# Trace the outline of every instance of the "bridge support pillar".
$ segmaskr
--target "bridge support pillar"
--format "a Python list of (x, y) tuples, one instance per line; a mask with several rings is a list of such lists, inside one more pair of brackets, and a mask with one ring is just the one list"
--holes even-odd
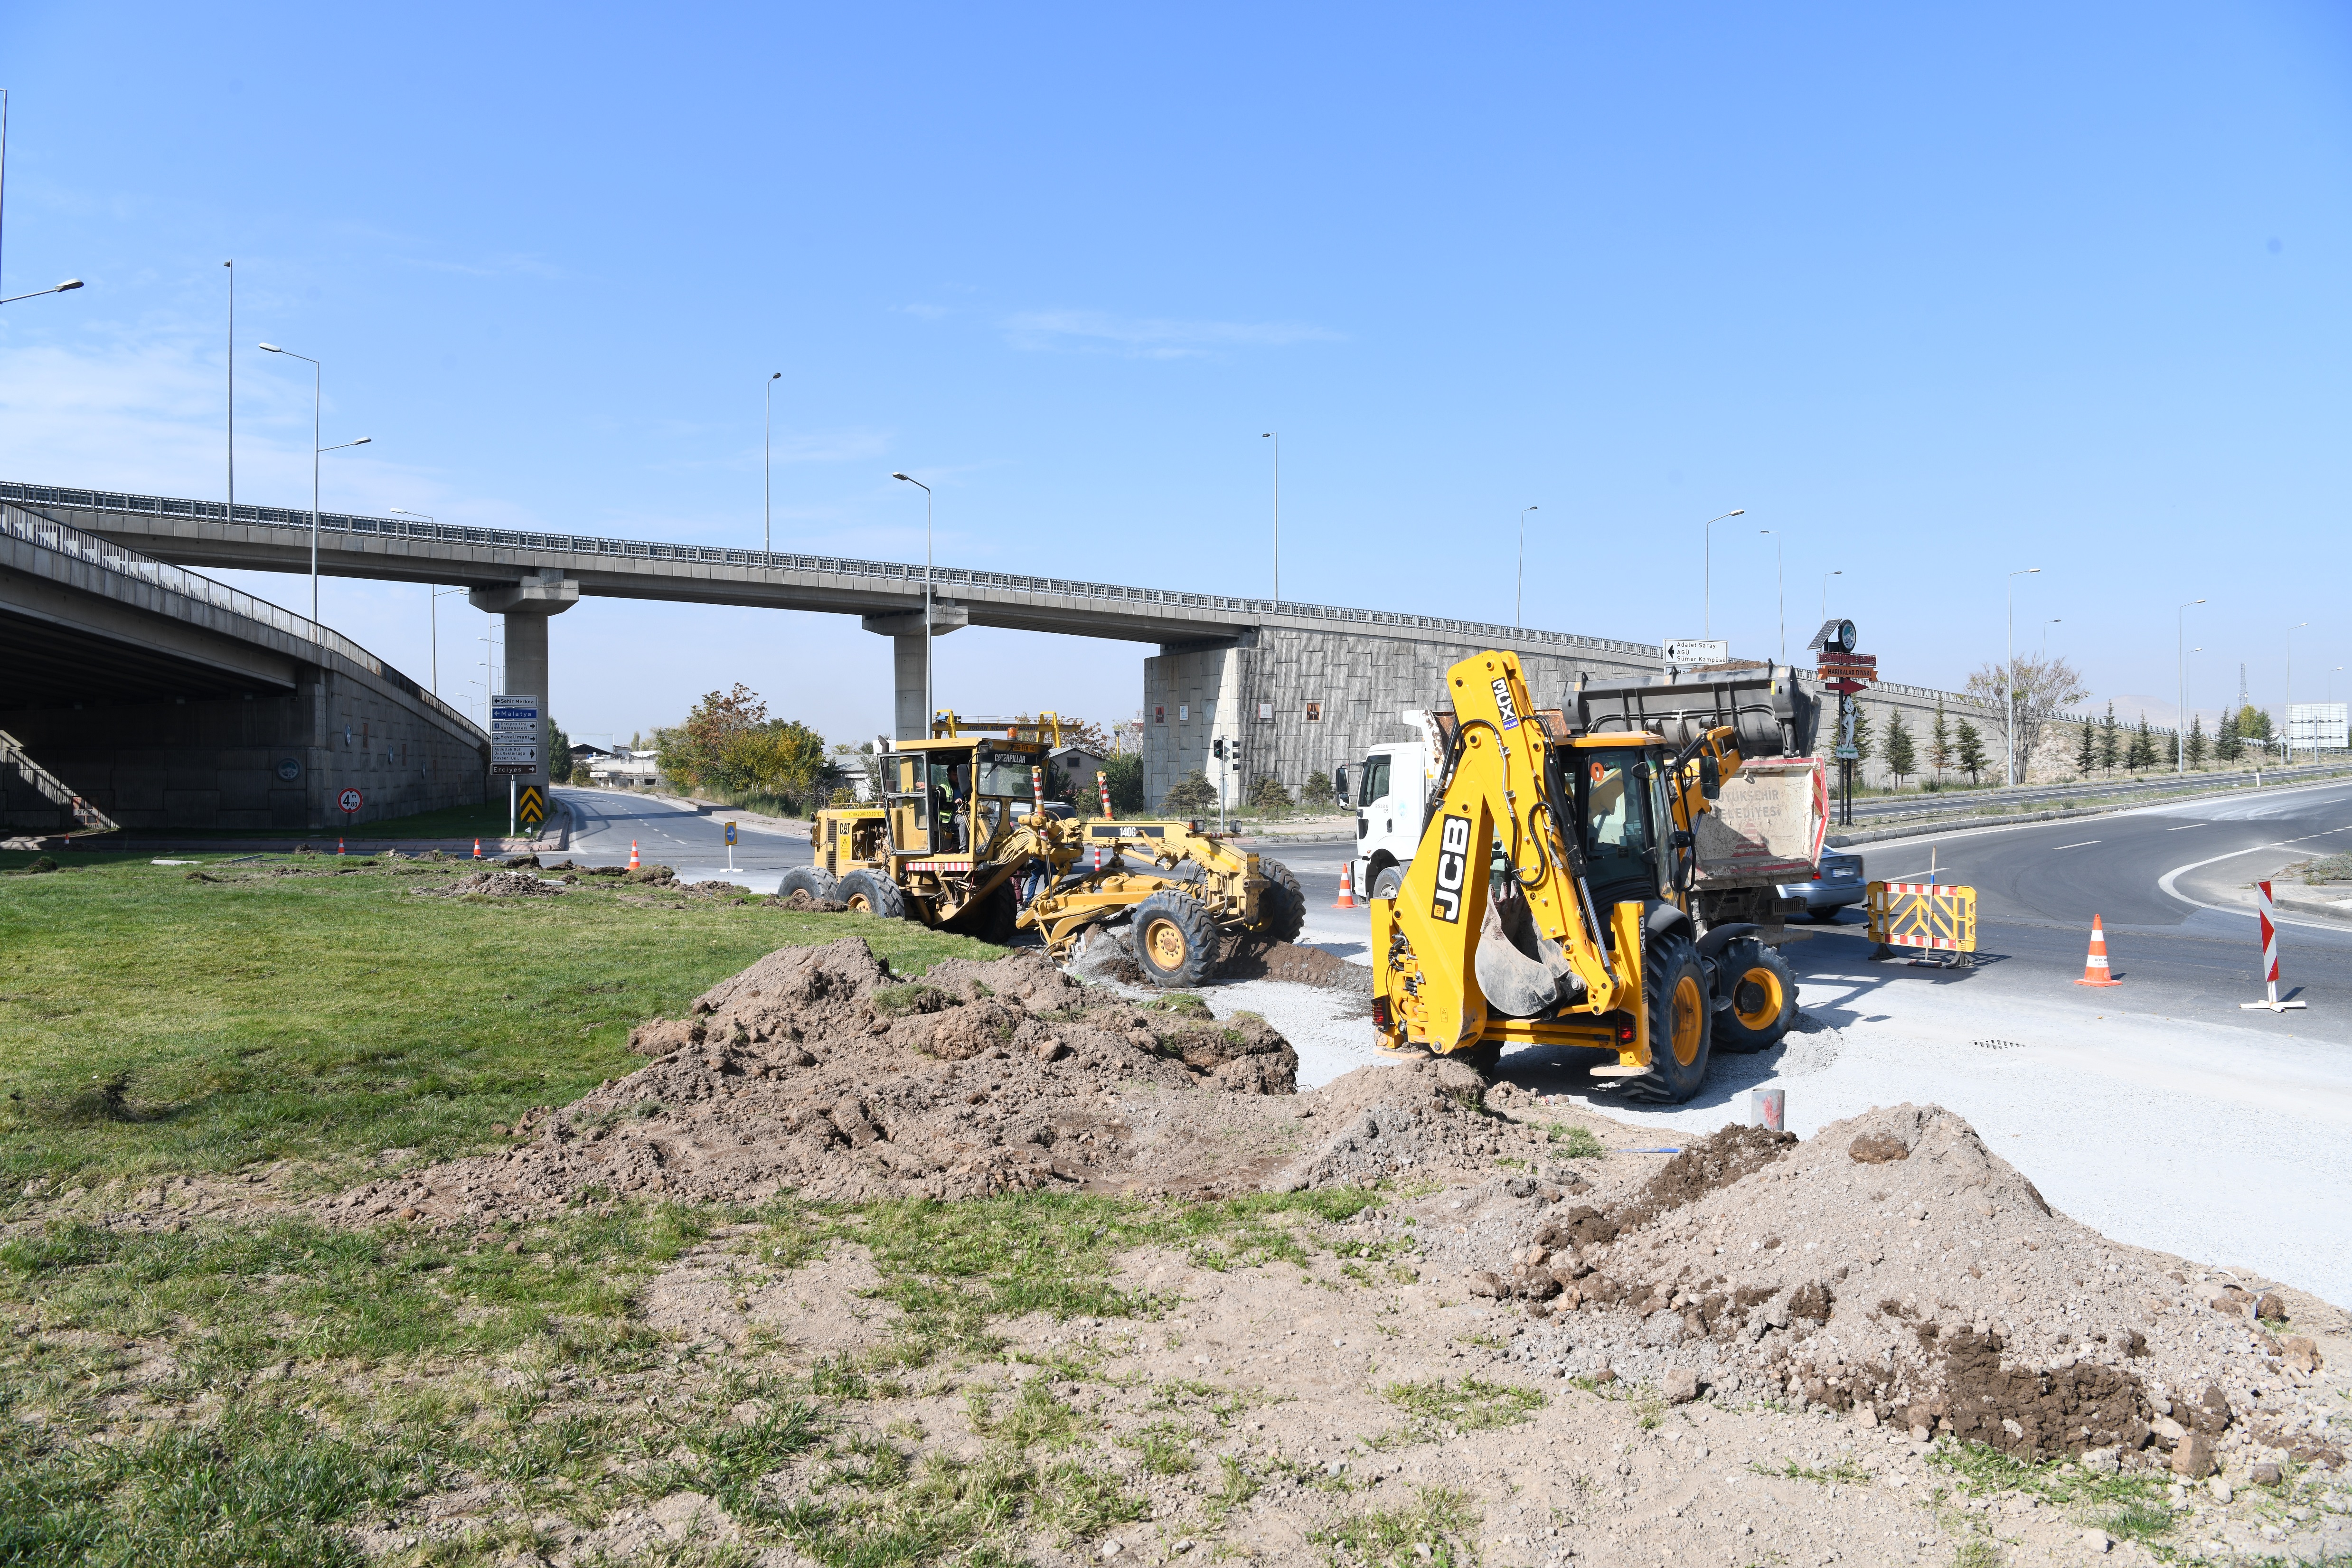
[(509, 589), (475, 590), (467, 597), (474, 607), (503, 617), (504, 685), (507, 694), (534, 695), (539, 699), (541, 719), (539, 769), (531, 777), (516, 776), (520, 786), (538, 785), (544, 793), (549, 782), (551, 695), (550, 689), (549, 619), (578, 602), (579, 584), (554, 570), (544, 570)]
[[(910, 614), (869, 615), (861, 618), (864, 630), (892, 638), (894, 699), (894, 739), (919, 739), (928, 737), (929, 715), (926, 713), (924, 616), (920, 611)], [(961, 604), (935, 600), (931, 606), (930, 636), (938, 637), (969, 624), (969, 608)]]

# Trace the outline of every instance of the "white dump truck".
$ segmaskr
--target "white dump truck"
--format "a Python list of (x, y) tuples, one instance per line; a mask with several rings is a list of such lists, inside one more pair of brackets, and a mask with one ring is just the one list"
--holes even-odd
[[(1745, 731), (1774, 730), (1783, 755), (1757, 755), (1723, 783), (1714, 809), (1699, 821), (1694, 910), (1702, 926), (1752, 921), (1769, 944), (1781, 940), (1786, 917), (1808, 909), (1802, 888), (1818, 877), (1829, 813), (1823, 761), (1809, 755), (1817, 708), (1786, 670), (1769, 665), (1736, 674), (1690, 674), (1675, 682), (1586, 685), (1571, 695), (1571, 707), (1538, 714), (1556, 740), (1613, 731), (1656, 733), (1680, 744), (1692, 726), (1731, 722)], [(1452, 715), (1405, 709), (1399, 721), (1418, 737), (1373, 745), (1351, 778), (1344, 768), (1338, 788), (1356, 800), (1358, 843), (1353, 882), (1360, 896), (1394, 897), (1423, 835), (1427, 803), (1439, 779)], [(1643, 841), (1663, 845), (1663, 837), (1651, 832)]]

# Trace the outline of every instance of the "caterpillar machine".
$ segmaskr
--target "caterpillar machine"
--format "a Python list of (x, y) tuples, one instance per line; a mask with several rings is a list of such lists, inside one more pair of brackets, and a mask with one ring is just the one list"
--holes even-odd
[(1003, 945), (1034, 928), (1054, 957), (1065, 958), (1089, 928), (1125, 920), (1139, 965), (1163, 988), (1197, 986), (1237, 945), (1295, 939), (1303, 925), (1305, 904), (1297, 879), (1281, 862), (1245, 852), (1189, 821), (1118, 821), (1078, 818), (1068, 805), (1041, 799), (1038, 780), (1067, 722), (1048, 712), (1036, 720), (968, 719), (943, 711), (928, 739), (883, 742), (875, 758), (881, 800), (878, 806), (825, 808), (810, 827), (816, 863), (786, 873), (779, 894), (799, 891), (885, 918), (908, 918)]
[(1490, 1071), (1506, 1049), (1530, 1045), (1610, 1050), (1617, 1061), (1594, 1070), (1638, 1098), (1680, 1103), (1703, 1084), (1712, 1048), (1750, 1051), (1777, 1042), (1795, 1020), (1797, 985), (1780, 954), (1757, 938), (1764, 929), (1753, 889), (1711, 894), (1699, 881), (1701, 837), (1723, 830), (1709, 819), (1723, 785), (1750, 758), (1809, 754), (1818, 707), (1784, 669), (1739, 672), (1678, 684), (1580, 685), (1570, 710), (1534, 711), (1515, 656), (1486, 651), (1448, 671), (1452, 712), (1432, 715), (1440, 751), (1421, 841), (1394, 896), (1371, 901), (1375, 1025), (1385, 1050), (1448, 1055)]

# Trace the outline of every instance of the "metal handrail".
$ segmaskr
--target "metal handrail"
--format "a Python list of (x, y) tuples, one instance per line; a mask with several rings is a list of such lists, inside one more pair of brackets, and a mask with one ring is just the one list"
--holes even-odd
[(330, 651), (413, 696), (484, 744), (488, 737), (472, 720), (356, 643), (307, 618), (193, 571), (151, 558), (107, 538), (11, 505), (0, 504), (0, 533), (96, 566), (164, 591), (218, 609)]
[[(1657, 645), (1447, 618), (1319, 604), (1156, 589), (937, 566), (929, 571), (934, 586), (981, 588), (1104, 601), (1204, 610), (1313, 622), (1449, 632), (1489, 641), (1583, 649), (1655, 660), (1664, 653)], [(884, 579), (921, 584), (926, 570), (923, 565), (784, 552), (479, 528), (345, 514), (318, 515), (320, 531), (573, 554)], [(0, 482), (0, 499), (147, 516), (218, 520), (310, 531), (311, 512), (239, 503), (231, 519), (226, 503)]]
[(0, 729), (0, 767), (13, 768), (36, 791), (71, 818), (81, 831), (104, 833), (118, 831), (121, 825), (33, 759), (14, 735)]

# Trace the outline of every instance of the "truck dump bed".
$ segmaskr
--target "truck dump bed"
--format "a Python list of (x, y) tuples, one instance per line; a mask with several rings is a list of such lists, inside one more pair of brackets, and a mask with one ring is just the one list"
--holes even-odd
[(1828, 821), (1825, 764), (1819, 758), (1798, 757), (1748, 761), (1724, 785), (1713, 810), (1699, 818), (1696, 833), (1696, 886), (1717, 889), (1810, 881), (1815, 874)]

